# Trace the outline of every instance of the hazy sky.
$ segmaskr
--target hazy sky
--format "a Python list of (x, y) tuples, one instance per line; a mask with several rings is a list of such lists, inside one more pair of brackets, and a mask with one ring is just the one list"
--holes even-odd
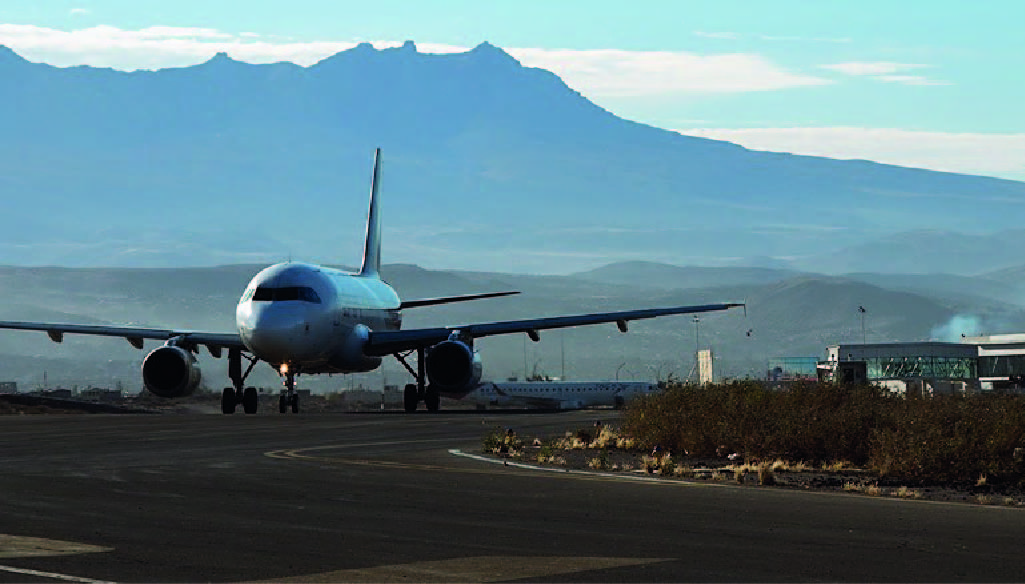
[(289, 60), (306, 65), (365, 40), (381, 48), (414, 39), (422, 52), (462, 51), (486, 41), (502, 47), (526, 65), (550, 69), (591, 100), (623, 117), (686, 133), (730, 140), (752, 148), (852, 158), (1025, 180), (1025, 3), (1020, 0), (776, 0), (658, 1), (640, 2), (499, 0), (397, 1), (296, 0), (248, 2), (225, 0), (4, 0), (0, 5), (0, 42), (30, 59), (62, 66), (84, 64), (129, 69), (190, 65), (223, 51), (249, 63)]

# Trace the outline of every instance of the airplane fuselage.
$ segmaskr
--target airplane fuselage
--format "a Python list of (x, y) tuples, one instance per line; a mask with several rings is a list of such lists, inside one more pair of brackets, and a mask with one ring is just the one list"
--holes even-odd
[(482, 384), (466, 396), (480, 405), (509, 405), (524, 404), (539, 407), (549, 407), (563, 409), (576, 409), (599, 406), (618, 407), (624, 405), (627, 400), (636, 396), (658, 392), (658, 387), (655, 383), (632, 381), (542, 381), (538, 382), (495, 382)]
[(253, 355), (280, 370), (283, 366), (294, 373), (349, 373), (370, 371), (380, 366), (381, 358), (363, 355), (362, 346), (371, 331), (397, 330), (401, 327), (400, 298), (391, 287), (376, 276), (354, 274), (318, 265), (296, 262), (274, 264), (259, 272), (247, 286), (236, 308), (236, 324), (242, 341)]

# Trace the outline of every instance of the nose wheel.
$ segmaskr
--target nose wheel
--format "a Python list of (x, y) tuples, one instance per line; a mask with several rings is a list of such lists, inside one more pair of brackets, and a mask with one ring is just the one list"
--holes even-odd
[(299, 413), (299, 397), (295, 387), (295, 374), (290, 371), (284, 375), (283, 388), (279, 397), (279, 413), (286, 414), (290, 407), (292, 413), (296, 414)]

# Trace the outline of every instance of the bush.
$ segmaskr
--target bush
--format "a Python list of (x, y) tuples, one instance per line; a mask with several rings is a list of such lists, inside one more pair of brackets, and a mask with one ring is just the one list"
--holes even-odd
[(786, 391), (770, 391), (754, 380), (715, 385), (678, 385), (662, 393), (634, 399), (626, 409), (623, 431), (636, 439), (638, 448), (660, 447), (694, 457), (719, 457), (735, 451), (746, 459), (805, 461), (822, 466), (844, 461), (888, 475), (935, 481), (973, 481), (983, 474), (1000, 481), (1020, 481), (1025, 475), (1025, 462), (1022, 449), (1025, 445), (1025, 399), (1017, 396), (983, 395), (901, 399), (887, 396), (880, 389), (868, 386), (850, 388), (818, 383), (797, 384)]
[(489, 453), (515, 455), (521, 453), (524, 446), (523, 441), (511, 430), (504, 430), (499, 427), (485, 434), (483, 439), (482, 446), (483, 451)]

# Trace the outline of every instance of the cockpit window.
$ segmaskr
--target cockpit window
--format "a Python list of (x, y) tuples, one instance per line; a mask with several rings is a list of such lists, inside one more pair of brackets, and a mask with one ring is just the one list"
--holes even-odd
[(320, 304), (321, 300), (314, 289), (308, 287), (275, 287), (261, 286), (256, 288), (253, 298), (254, 301), (301, 301)]

